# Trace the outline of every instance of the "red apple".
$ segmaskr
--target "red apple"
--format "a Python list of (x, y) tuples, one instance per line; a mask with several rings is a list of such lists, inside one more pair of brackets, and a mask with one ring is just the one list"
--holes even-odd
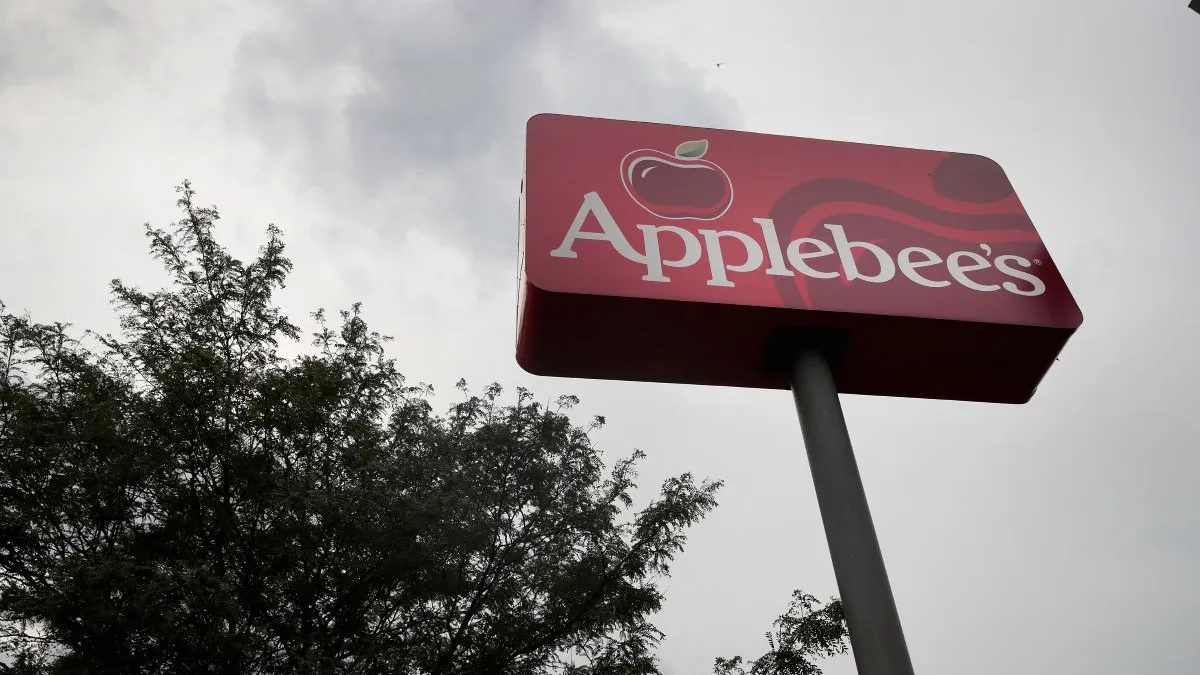
[(732, 184), (726, 172), (718, 165), (702, 158), (709, 146), (706, 140), (681, 142), (673, 155), (655, 149), (639, 149), (626, 154), (621, 163), (621, 179), (630, 197), (647, 211), (661, 218), (674, 220), (681, 219), (713, 220), (722, 216), (730, 207), (733, 197)]

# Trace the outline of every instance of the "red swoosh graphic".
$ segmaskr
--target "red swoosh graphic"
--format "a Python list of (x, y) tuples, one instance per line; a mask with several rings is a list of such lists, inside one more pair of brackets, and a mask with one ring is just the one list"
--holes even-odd
[[(1025, 214), (969, 214), (945, 210), (916, 200), (873, 184), (851, 179), (826, 178), (800, 184), (783, 193), (771, 210), (769, 216), (776, 225), (783, 245), (796, 238), (808, 236), (834, 209), (838, 214), (859, 213), (887, 217), (899, 224), (932, 234), (961, 241), (1037, 241), (1038, 237), (1030, 219)], [(811, 308), (805, 276), (798, 274), (794, 277), (774, 277), (774, 282), (785, 307)]]

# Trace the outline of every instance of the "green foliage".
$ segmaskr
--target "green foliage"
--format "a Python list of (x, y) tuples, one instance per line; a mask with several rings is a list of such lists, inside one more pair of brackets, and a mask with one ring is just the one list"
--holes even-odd
[(634, 675), (657, 672), (653, 649), (662, 635), (649, 620), (664, 599), (656, 585), (684, 544), (686, 530), (714, 507), (719, 483), (683, 475), (667, 480), (657, 498), (640, 510), (632, 508), (638, 452), (606, 469), (589, 435), (601, 422), (576, 427), (568, 417), (572, 396), (544, 406), (522, 389), (506, 402), (496, 384), (464, 397), (443, 414), (433, 412), (429, 387), (409, 385), (385, 353), (386, 338), (369, 329), (356, 304), (332, 327), (319, 311), (310, 354), (281, 358), (278, 344), (299, 339), (300, 331), (272, 301), (292, 269), (277, 228), (249, 264), (232, 258), (213, 237), (218, 211), (197, 205), (187, 182), (179, 188), (183, 217), (170, 231), (145, 226), (151, 251), (171, 276), (171, 286), (151, 293), (115, 280), (111, 290), (122, 321), (119, 335), (72, 338), (65, 326), (0, 312), (0, 673), (325, 673)]

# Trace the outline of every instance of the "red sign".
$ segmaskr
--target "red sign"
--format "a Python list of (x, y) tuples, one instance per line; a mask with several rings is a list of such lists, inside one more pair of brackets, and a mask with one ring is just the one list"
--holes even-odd
[(531, 374), (787, 389), (787, 376), (768, 357), (782, 335), (812, 332), (838, 336), (843, 350), (834, 372), (843, 393), (1007, 402), (1026, 402), (1083, 317), (1001, 167), (983, 156), (676, 126), (545, 114), (529, 119), (521, 207), (521, 295), (516, 359)]

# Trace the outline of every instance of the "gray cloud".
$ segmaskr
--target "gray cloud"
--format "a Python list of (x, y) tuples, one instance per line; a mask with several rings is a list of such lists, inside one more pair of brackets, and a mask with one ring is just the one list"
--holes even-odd
[(367, 2), (282, 4), (274, 25), (243, 40), (234, 77), (229, 113), (236, 126), (259, 137), (271, 150), (299, 163), (309, 187), (346, 201), (375, 203), (379, 229), (404, 229), (395, 217), (419, 209), (440, 235), (486, 259), (507, 258), (514, 250), (515, 213), (525, 120), (535, 113), (549, 111), (719, 126), (736, 126), (736, 107), (728, 96), (704, 91), (699, 73), (618, 38), (605, 29), (593, 3), (579, 0), (452, 0), (441, 2), (410, 0), (389, 5)]
[(26, 82), (42, 81), (69, 73), (94, 56), (93, 50), (114, 42), (136, 37), (127, 14), (117, 9), (110, 0), (61, 0), (55, 4), (36, 0), (6, 0), (0, 8), (0, 88)]
[[(542, 397), (569, 391), (612, 421), (599, 440), (614, 455), (645, 448), (642, 486), (683, 471), (728, 479), (719, 509), (694, 530), (665, 587), (668, 601), (656, 623), (669, 634), (660, 655), (674, 673), (707, 673), (714, 655), (761, 653), (763, 631), (797, 585), (824, 597), (836, 589), (799, 433), (787, 393), (538, 378), (522, 373), (512, 359), (514, 210), (525, 117), (546, 110), (739, 128), (739, 105), (754, 131), (980, 152), (1002, 163), (1085, 310), (1085, 323), (1028, 406), (998, 406), (846, 397), (844, 404), (918, 673), (1044, 673), (1193, 673), (1199, 656), (1200, 592), (1195, 571), (1200, 559), (1196, 391), (1200, 321), (1196, 306), (1200, 162), (1194, 118), (1200, 106), (1200, 82), (1188, 69), (1200, 60), (1200, 22), (1181, 2), (1019, 0), (1001, 6), (931, 0), (918, 3), (730, 3), (725, 0), (658, 0), (615, 13), (615, 2), (406, 0), (396, 3), (325, 0), (0, 0), (0, 295), (11, 308), (104, 330), (112, 317), (104, 284), (114, 276), (155, 286), (157, 266), (145, 259), (140, 223), (173, 220), (171, 184), (185, 175), (226, 214), (224, 238), (249, 255), (267, 221), (283, 225), (297, 269), (284, 297), (293, 316), (362, 299), (409, 376), (447, 389), (458, 378), (529, 386)], [(737, 99), (705, 93), (700, 72), (657, 55), (667, 50), (704, 69)], [(416, 227), (446, 240), (390, 238)], [(853, 661), (830, 661), (828, 675), (850, 675)], [(108, 8), (116, 21), (88, 15)]]

